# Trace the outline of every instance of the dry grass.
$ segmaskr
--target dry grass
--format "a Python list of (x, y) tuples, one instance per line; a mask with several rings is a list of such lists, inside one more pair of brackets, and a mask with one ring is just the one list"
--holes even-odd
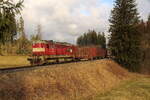
[(23, 66), (29, 65), (29, 62), (27, 60), (28, 56), (0, 56), (0, 68), (4, 68), (15, 67), (20, 66), (18, 67)]
[(40, 68), (34, 69), (36, 70), (31, 70), (6, 74), (1, 74), (0, 77), (0, 100), (69, 100), (78, 99), (96, 94), (102, 92), (109, 90), (120, 83), (120, 81), (127, 79), (130, 75), (129, 73), (114, 62), (110, 60), (102, 60), (100, 61), (82, 62), (78, 63), (74, 63), (58, 65), (54, 65), (50, 67)]

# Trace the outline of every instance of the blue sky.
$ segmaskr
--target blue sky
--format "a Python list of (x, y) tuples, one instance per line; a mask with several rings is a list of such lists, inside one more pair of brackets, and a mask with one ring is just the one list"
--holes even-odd
[[(64, 41), (72, 43), (75, 43), (78, 36), (82, 35), (83, 33), (88, 31), (89, 29), (93, 29), (97, 31), (98, 32), (105, 32), (107, 36), (108, 35), (109, 23), (108, 19), (109, 19), (111, 10), (113, 7), (113, 1), (115, 0), (37, 0), (36, 2), (33, 0), (25, 0), (24, 5), (25, 7), (22, 13), (23, 17), (25, 21), (25, 30), (27, 35), (29, 36), (33, 34), (36, 34), (36, 25), (41, 24), (42, 29), (42, 33), (43, 39), (50, 40), (60, 41)], [(138, 5), (137, 7), (142, 18), (146, 20), (147, 17), (150, 12), (150, 0), (137, 0)]]
[(115, 0), (98, 0), (101, 2), (106, 3), (113, 4), (113, 1)]
[[(115, 0), (97, 0), (98, 2), (97, 6), (100, 6), (102, 4), (106, 4), (111, 6), (112, 7), (114, 2), (113, 1)], [(90, 16), (90, 12), (87, 10), (81, 10), (80, 12), (87, 16)]]

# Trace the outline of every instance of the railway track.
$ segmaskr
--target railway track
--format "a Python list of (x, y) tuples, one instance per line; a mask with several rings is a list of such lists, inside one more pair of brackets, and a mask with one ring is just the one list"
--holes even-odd
[(18, 66), (17, 67), (7, 68), (1, 68), (0, 70), (0, 74), (4, 73), (8, 73), (20, 71), (24, 71), (28, 69), (32, 69), (37, 67), (41, 67), (39, 66), (20, 66), (22, 67)]
[[(17, 66), (17, 67), (12, 67), (12, 68), (0, 68), (0, 74), (3, 74), (3, 73), (12, 73), (12, 72), (18, 72), (19, 71), (33, 70), (37, 68), (42, 68), (42, 67), (52, 67), (50, 65), (60, 65), (60, 64), (67, 64), (67, 63), (78, 63), (78, 62), (86, 62), (89, 61), (89, 60), (82, 60), (82, 61), (66, 61), (66, 62), (59, 62), (59, 63), (50, 63), (45, 65), (39, 65), (39, 66), (22, 66), (20, 67), (20, 66)], [(95, 61), (94, 59), (93, 61)], [(92, 61), (90, 60), (90, 61)]]
[[(53, 63), (44, 65), (32, 66), (20, 66), (9, 68), (1, 68), (0, 70), (0, 74), (4, 73), (8, 73), (21, 71), (32, 70), (33, 69), (45, 67), (50, 67), (50, 65), (62, 64), (64, 63)], [(65, 61), (65, 63), (66, 63), (66, 62)]]

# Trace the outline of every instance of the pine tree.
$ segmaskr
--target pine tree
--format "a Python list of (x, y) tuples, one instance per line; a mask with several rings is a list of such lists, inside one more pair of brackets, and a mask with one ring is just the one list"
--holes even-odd
[(19, 34), (21, 38), (26, 38), (26, 36), (24, 28), (24, 21), (22, 17), (20, 17), (19, 30)]
[(77, 38), (77, 44), (80, 46), (94, 46), (92, 45), (96, 46), (99, 46), (103, 48), (106, 48), (106, 39), (104, 33), (102, 34), (99, 33), (98, 35), (93, 29), (93, 31), (89, 30), (88, 33), (85, 33), (81, 36)]
[[(7, 21), (5, 22), (7, 23), (3, 24), (1, 28), (3, 28), (1, 32), (2, 32), (3, 36), (2, 42), (5, 43), (12, 43), (17, 33), (16, 22), (15, 15), (10, 13), (10, 11), (7, 11), (5, 15), (3, 20)], [(8, 23), (10, 24), (5, 24)]]
[(98, 33), (97, 38), (97, 45), (99, 45), (103, 48), (106, 48), (106, 39), (104, 31), (101, 35), (101, 33)]
[(109, 42), (109, 47), (111, 51), (113, 57), (115, 61), (116, 61), (120, 64), (127, 68), (131, 71), (138, 71), (139, 69), (140, 62), (141, 58), (140, 41), (140, 35), (137, 29), (136, 29), (139, 22), (139, 14), (138, 14), (135, 2), (135, 0), (116, 0), (115, 2), (115, 6), (112, 11), (112, 15), (109, 21), (110, 21), (111, 25), (110, 26), (110, 30), (111, 34)]
[(142, 39), (141, 43), (142, 53), (143, 53), (142, 57), (142, 61), (141, 72), (145, 74), (150, 74), (150, 64), (149, 60), (150, 56), (150, 17), (149, 15), (147, 22), (142, 21), (139, 25), (139, 30), (141, 34), (141, 41)]
[(102, 43), (102, 48), (106, 48), (106, 39), (104, 31), (102, 34), (101, 45)]
[(150, 20), (150, 15), (149, 13), (148, 20), (149, 22)]
[(147, 24), (147, 31), (149, 34), (150, 36), (150, 15), (149, 13)]
[(24, 28), (24, 21), (22, 17), (20, 17), (19, 28), (19, 36), (20, 34), (19, 39), (19, 46), (20, 44), (19, 48), (21, 49), (25, 49), (27, 44), (28, 39), (27, 39)]
[(21, 12), (19, 11), (22, 9), (22, 5), (23, 1), (20, 0), (16, 5), (15, 3), (14, 5), (13, 0), (0, 0), (0, 31), (1, 29), (0, 34), (0, 43), (4, 44), (8, 42), (12, 42), (17, 33), (16, 32), (16, 24), (15, 15)]
[(18, 48), (17, 53), (20, 54), (27, 54), (28, 53), (28, 49), (29, 45), (30, 44), (28, 39), (27, 38), (27, 37), (25, 33), (24, 25), (24, 21), (22, 17), (20, 17), (20, 20), (18, 24), (18, 28), (19, 38), (17, 41), (18, 44)]
[(77, 38), (77, 44), (80, 45), (81, 45), (81, 36)]
[(90, 45), (97, 45), (97, 34), (94, 30), (92, 31), (91, 32), (91, 36), (92, 44)]

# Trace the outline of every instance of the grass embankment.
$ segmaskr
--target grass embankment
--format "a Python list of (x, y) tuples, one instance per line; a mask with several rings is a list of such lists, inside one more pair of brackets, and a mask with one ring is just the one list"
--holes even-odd
[(4, 68), (17, 67), (25, 66), (29, 65), (29, 62), (27, 60), (28, 56), (0, 56), (0, 68)]
[(0, 99), (3, 100), (69, 100), (80, 99), (84, 97), (86, 97), (107, 91), (116, 86), (123, 80), (129, 79), (127, 78), (131, 76), (128, 72), (122, 68), (117, 64), (114, 62), (110, 60), (101, 60), (99, 61), (93, 61), (85, 62), (73, 63), (57, 65), (51, 65), (51, 67), (48, 67), (38, 68), (30, 70), (18, 72), (14, 72), (6, 74), (1, 74), (0, 77)]
[(83, 100), (150, 100), (150, 77), (148, 78), (140, 77), (142, 78), (139, 78), (127, 81), (128, 82), (123, 82), (119, 87), (115, 88), (108, 92), (106, 92), (102, 94), (100, 94), (94, 97), (89, 97)]

